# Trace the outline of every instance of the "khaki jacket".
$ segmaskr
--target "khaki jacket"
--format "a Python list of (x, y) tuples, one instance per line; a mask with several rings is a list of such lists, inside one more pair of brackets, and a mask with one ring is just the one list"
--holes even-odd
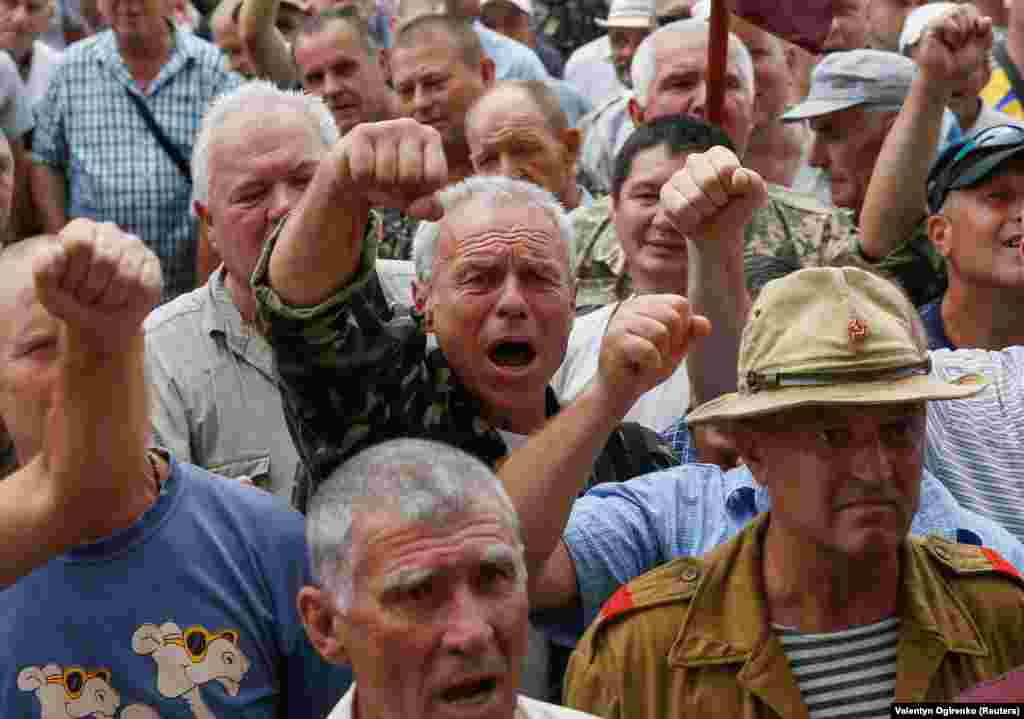
[[(629, 583), (611, 598), (579, 644), (569, 664), (565, 686), (565, 704), (610, 719), (659, 719), (685, 717), (777, 717), (807, 719), (808, 714), (784, 651), (771, 627), (760, 578), (762, 540), (768, 514), (756, 518), (740, 535), (701, 558), (680, 558)], [(964, 689), (1024, 663), (1024, 579), (992, 550), (931, 537), (907, 539), (902, 566), (904, 591), (897, 659), (896, 702), (939, 701), (953, 698)]]

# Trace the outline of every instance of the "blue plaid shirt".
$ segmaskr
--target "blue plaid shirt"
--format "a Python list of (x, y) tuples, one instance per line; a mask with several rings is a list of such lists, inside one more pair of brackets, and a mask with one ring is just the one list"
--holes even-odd
[(224, 69), (221, 52), (215, 46), (177, 28), (171, 56), (144, 94), (134, 82), (118, 51), (116, 38), (109, 30), (75, 44), (66, 51), (44, 98), (36, 108), (37, 121), (33, 142), (33, 159), (65, 175), (68, 218), (85, 217), (112, 222), (141, 237), (159, 256), (165, 280), (164, 300), (169, 299), (195, 287), (196, 222), (190, 213), (191, 187), (153, 136), (127, 94), (131, 91), (142, 98), (167, 136), (189, 157), (202, 115), (213, 98), (240, 85), (241, 77)]

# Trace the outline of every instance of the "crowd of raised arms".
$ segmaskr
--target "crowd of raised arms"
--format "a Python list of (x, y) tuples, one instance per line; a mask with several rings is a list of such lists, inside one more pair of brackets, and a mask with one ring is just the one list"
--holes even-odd
[(828, 36), (796, 44), (767, 31), (773, 17), (731, 16), (722, 67), (709, 68), (720, 0), (188, 0), (0, 0), (0, 717), (7, 719), (707, 719), (889, 719), (899, 703), (1024, 702), (1024, 0), (832, 0)]

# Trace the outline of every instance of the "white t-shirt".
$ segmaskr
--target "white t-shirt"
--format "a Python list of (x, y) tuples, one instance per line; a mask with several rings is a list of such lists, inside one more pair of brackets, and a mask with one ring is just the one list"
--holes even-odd
[[(570, 403), (586, 386), (597, 371), (600, 348), (611, 314), (617, 303), (613, 303), (600, 308), (575, 320), (564, 361), (552, 379), (551, 385), (563, 405)], [(684, 359), (669, 379), (643, 395), (628, 412), (623, 420), (636, 422), (658, 432), (664, 431), (688, 410), (690, 399), (690, 383)]]
[[(515, 712), (514, 719), (597, 719), (592, 715), (564, 707), (539, 701), (520, 695), (518, 699), (518, 705)], [(328, 716), (327, 719), (352, 719), (354, 715), (353, 703), (356, 686), (354, 683)]]

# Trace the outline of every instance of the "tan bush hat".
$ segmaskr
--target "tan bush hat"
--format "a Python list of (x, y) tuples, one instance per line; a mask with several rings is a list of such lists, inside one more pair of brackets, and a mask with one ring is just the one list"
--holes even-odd
[(956, 384), (930, 377), (931, 365), (923, 333), (915, 329), (918, 314), (899, 288), (881, 277), (857, 268), (808, 268), (766, 284), (754, 305), (742, 334), (738, 363), (738, 391), (705, 403), (686, 416), (689, 424), (749, 418), (804, 406), (821, 405), (879, 405), (963, 398), (981, 391), (983, 383), (973, 375)]

